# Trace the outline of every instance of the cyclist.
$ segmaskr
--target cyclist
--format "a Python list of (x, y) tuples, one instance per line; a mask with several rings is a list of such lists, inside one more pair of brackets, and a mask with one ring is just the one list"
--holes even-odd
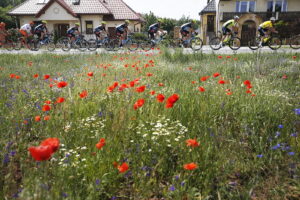
[(239, 18), (238, 16), (234, 16), (234, 19), (229, 20), (224, 23), (222, 27), (223, 36), (222, 37), (221, 42), (222, 46), (224, 41), (227, 42), (228, 39), (227, 39), (230, 34), (231, 36), (233, 31), (236, 35), (238, 32), (239, 25), (238, 24)]
[(45, 34), (49, 33), (48, 32), (48, 30), (46, 26), (47, 23), (48, 22), (43, 20), (41, 24), (40, 24), (34, 28), (34, 34), (35, 34), (39, 37), (42, 42), (44, 39)]
[(75, 23), (75, 26), (72, 27), (67, 30), (67, 37), (68, 35), (69, 39), (70, 37), (72, 42), (75, 41), (76, 37), (76, 35), (80, 35), (79, 26), (80, 28), (80, 23)]
[(185, 41), (190, 38), (191, 38), (191, 35), (194, 31), (194, 27), (196, 23), (196, 20), (192, 20), (191, 22), (183, 24), (181, 27), (180, 31), (181, 35), (183, 41)]
[(22, 35), (24, 38), (25, 43), (27, 43), (27, 41), (28, 37), (32, 36), (34, 31), (34, 23), (32, 20), (29, 24), (25, 24), (21, 27), (19, 31)]
[(3, 22), (1, 22), (0, 25), (0, 47), (4, 42), (5, 44), (6, 37), (8, 34), (6, 30), (6, 24)]
[(129, 31), (128, 26), (130, 22), (129, 20), (125, 20), (125, 22), (124, 23), (119, 25), (116, 27), (116, 31), (117, 37), (121, 38), (120, 39), (120, 44), (118, 45), (122, 46), (122, 42), (126, 37)]
[(259, 45), (260, 46), (262, 46), (264, 39), (268, 37), (268, 34), (269, 36), (271, 32), (277, 33), (279, 32), (275, 30), (274, 26), (276, 19), (273, 17), (271, 17), (269, 21), (266, 21), (259, 25), (258, 32), (259, 32), (261, 37), (261, 41)]
[(148, 34), (153, 41), (157, 35), (158, 30), (159, 31), (163, 31), (160, 29), (162, 21), (163, 20), (159, 19), (158, 18), (157, 23), (155, 23), (149, 26), (148, 30)]
[(104, 20), (103, 22), (102, 20), (101, 25), (99, 25), (99, 26), (95, 28), (94, 33), (95, 34), (97, 39), (99, 40), (103, 40), (105, 36), (106, 38), (107, 34), (106, 29), (106, 24), (107, 24)]

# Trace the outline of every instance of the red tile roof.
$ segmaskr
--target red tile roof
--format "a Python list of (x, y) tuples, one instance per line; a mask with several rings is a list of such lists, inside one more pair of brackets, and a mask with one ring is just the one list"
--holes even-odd
[(113, 20), (123, 20), (127, 19), (131, 20), (140, 21), (144, 19), (139, 15), (124, 2), (121, 0), (80, 0), (80, 5), (74, 5), (71, 0), (50, 0), (45, 4), (38, 4), (39, 0), (28, 0), (13, 9), (7, 14), (12, 15), (35, 15), (36, 17), (40, 17), (55, 1), (60, 5), (69, 13), (73, 16), (84, 14), (95, 14), (108, 15), (113, 16)]

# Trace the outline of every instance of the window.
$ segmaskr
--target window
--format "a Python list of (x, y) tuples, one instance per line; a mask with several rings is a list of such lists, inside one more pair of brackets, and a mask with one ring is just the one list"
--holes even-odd
[(268, 1), (267, 4), (267, 12), (286, 12), (287, 10), (287, 1), (285, 0), (275, 0), (277, 1), (273, 0), (275, 1)]
[(215, 24), (215, 16), (211, 15), (208, 15), (207, 18), (207, 32), (215, 32), (215, 28), (214, 30)]
[(254, 1), (237, 1), (236, 4), (236, 12), (254, 12), (255, 10), (256, 2)]
[(93, 21), (86, 21), (86, 34), (93, 34)]

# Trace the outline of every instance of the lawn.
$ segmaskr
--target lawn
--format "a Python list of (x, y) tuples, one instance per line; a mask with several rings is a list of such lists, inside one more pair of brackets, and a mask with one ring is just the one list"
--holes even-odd
[(286, 200), (300, 200), (300, 146), (299, 142), (300, 122), (300, 56), (289, 54), (246, 54), (226, 56), (196, 54), (192, 55), (184, 55), (179, 52), (171, 54), (164, 49), (154, 54), (121, 54), (75, 55), (64, 56), (58, 55), (0, 55), (0, 154), (1, 158), (0, 199), (45, 200), (106, 200), (110, 199), (157, 200)]

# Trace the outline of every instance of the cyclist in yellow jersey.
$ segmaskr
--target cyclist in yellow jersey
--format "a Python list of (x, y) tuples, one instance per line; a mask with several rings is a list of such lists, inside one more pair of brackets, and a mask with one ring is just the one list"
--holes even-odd
[(275, 30), (274, 26), (276, 19), (273, 17), (271, 17), (269, 21), (266, 21), (259, 25), (258, 32), (259, 32), (261, 37), (261, 41), (260, 46), (261, 46), (264, 40), (264, 39), (268, 37), (268, 34), (269, 36), (271, 32), (277, 33), (279, 32)]
[[(233, 35), (232, 34), (233, 31), (236, 35), (238, 32), (238, 27), (239, 27), (238, 23), (239, 17), (237, 16), (235, 16), (234, 19), (229, 20), (223, 24), (222, 29), (223, 34), (222, 38), (221, 42), (222, 40), (221, 44), (223, 44), (223, 41), (226, 41), (229, 35)], [(226, 37), (226, 40), (225, 39)]]

